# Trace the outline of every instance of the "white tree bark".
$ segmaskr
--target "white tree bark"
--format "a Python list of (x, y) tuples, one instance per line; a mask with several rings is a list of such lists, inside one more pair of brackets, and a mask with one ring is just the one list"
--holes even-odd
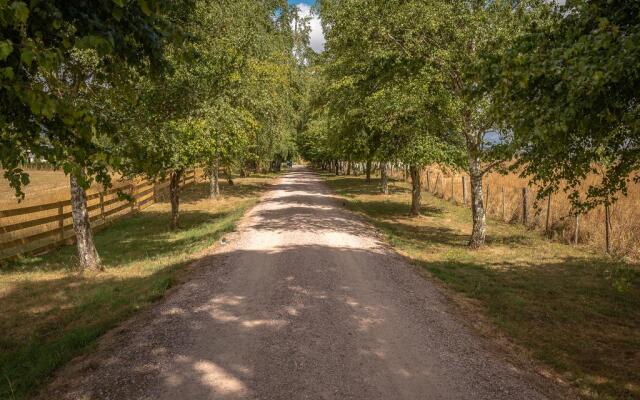
[(80, 270), (102, 270), (101, 261), (96, 249), (90, 224), (90, 218), (87, 206), (87, 199), (85, 189), (79, 185), (76, 175), (70, 175), (70, 188), (73, 224), (76, 237), (76, 241), (79, 261)]
[(173, 230), (177, 229), (179, 225), (179, 211), (180, 181), (183, 171), (181, 170), (177, 170), (170, 173), (170, 192), (171, 214), (170, 228)]
[(217, 156), (215, 160), (211, 166), (210, 189), (210, 199), (218, 198), (220, 194), (219, 181), (219, 159)]
[(486, 215), (483, 200), (483, 187), (482, 189), (483, 173), (479, 153), (479, 149), (475, 147), (475, 143), (470, 143), (468, 138), (469, 158), (469, 171), (471, 190), (471, 205), (473, 225), (472, 232), (469, 242), (469, 246), (473, 248), (479, 248), (485, 244), (486, 234)]
[(421, 168), (417, 166), (412, 164), (409, 168), (412, 184), (412, 191), (411, 214), (412, 216), (416, 216), (420, 215), (421, 209), (421, 192), (422, 188), (421, 183)]
[(383, 194), (388, 195), (389, 192), (388, 187), (387, 162), (381, 162), (380, 165), (381, 185), (381, 190)]

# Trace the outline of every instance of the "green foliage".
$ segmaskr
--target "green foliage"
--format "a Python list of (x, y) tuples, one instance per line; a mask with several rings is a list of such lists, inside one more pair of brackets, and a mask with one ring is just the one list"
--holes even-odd
[[(28, 183), (28, 175), (20, 167), (30, 155), (45, 159), (66, 172), (88, 177), (80, 182), (86, 187), (94, 176), (103, 183), (109, 184), (108, 166), (111, 153), (100, 144), (110, 132), (96, 130), (100, 116), (99, 105), (94, 102), (95, 94), (115, 85), (123, 68), (134, 67), (159, 69), (163, 62), (164, 37), (172, 31), (172, 25), (166, 21), (157, 1), (153, 0), (143, 2), (102, 0), (97, 1), (27, 2), (11, 0), (0, 5), (0, 120), (0, 162), (5, 170), (5, 176), (20, 196), (22, 186)], [(181, 7), (189, 9), (187, 0), (179, 2)]]
[(189, 185), (184, 194), (188, 204), (182, 215), (182, 230), (172, 231), (167, 229), (165, 205), (157, 204), (132, 217), (121, 220), (96, 235), (96, 244), (107, 270), (99, 274), (87, 274), (67, 273), (76, 269), (77, 259), (74, 246), (67, 246), (46, 255), (23, 258), (0, 265), (0, 287), (9, 288), (0, 299), (3, 312), (0, 319), (0, 399), (29, 399), (44, 385), (55, 370), (73, 358), (91, 349), (100, 336), (137, 312), (163, 296), (166, 290), (185, 273), (185, 267), (193, 261), (194, 255), (215, 243), (226, 233), (231, 231), (247, 209), (254, 205), (258, 197), (268, 186), (270, 178), (251, 178), (226, 189), (233, 200), (215, 203), (207, 201), (207, 184)]
[[(540, 19), (529, 25), (527, 31), (518, 37), (513, 46), (501, 58), (488, 60), (487, 72), (489, 85), (494, 85), (498, 106), (496, 110), (512, 133), (511, 141), (504, 148), (507, 158), (517, 153), (517, 161), (512, 167), (533, 178), (545, 189), (539, 193), (542, 197), (565, 183), (577, 208), (589, 208), (601, 203), (611, 203), (618, 192), (626, 193), (627, 185), (632, 178), (640, 179), (637, 171), (640, 166), (640, 108), (638, 98), (640, 87), (640, 4), (636, 1), (597, 1), (573, 0), (564, 7), (553, 8), (549, 6), (543, 8)], [(580, 195), (582, 183), (591, 174), (599, 175), (601, 180), (590, 184), (584, 197)]]
[(329, 176), (326, 182), (345, 200), (347, 207), (363, 215), (384, 234), (389, 242), (452, 291), (472, 300), (482, 309), (472, 308), (469, 318), (474, 321), (480, 313), (486, 315), (492, 323), (527, 351), (527, 355), (551, 367), (559, 377), (575, 386), (585, 399), (604, 400), (635, 398), (638, 394), (636, 383), (640, 378), (640, 371), (631, 360), (640, 344), (640, 271), (638, 266), (590, 253), (583, 248), (548, 241), (521, 226), (489, 220), (493, 234), (490, 238), (491, 246), (481, 250), (471, 250), (465, 245), (470, 211), (439, 198), (428, 195), (421, 219), (408, 218), (410, 191), (406, 183), (396, 181), (391, 195), (380, 202), (375, 185), (366, 183), (362, 178)]
[(176, 13), (175, 17), (189, 36), (184, 41), (168, 48), (168, 60), (170, 67), (160, 76), (140, 76), (135, 79), (133, 85), (121, 94), (122, 104), (113, 119), (122, 121), (120, 150), (123, 155), (125, 169), (131, 174), (142, 173), (152, 177), (162, 176), (173, 170), (210, 165), (219, 158), (223, 165), (231, 166), (251, 161), (255, 164), (267, 164), (277, 157), (287, 158), (292, 151), (290, 138), (294, 128), (295, 82), (292, 78), (298, 67), (292, 48), (294, 39), (289, 22), (292, 14), (285, 4), (267, 2), (198, 0), (191, 14)]

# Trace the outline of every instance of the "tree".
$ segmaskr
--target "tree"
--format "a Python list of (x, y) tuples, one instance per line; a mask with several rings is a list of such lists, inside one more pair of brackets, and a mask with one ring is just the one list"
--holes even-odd
[[(404, 68), (409, 74), (418, 75), (423, 71), (430, 75), (429, 81), (439, 84), (425, 87), (435, 96), (443, 95), (450, 96), (449, 107), (444, 108), (442, 116), (451, 132), (459, 136), (465, 143), (467, 158), (467, 170), (470, 176), (471, 186), (473, 228), (469, 243), (472, 248), (484, 245), (486, 234), (486, 221), (482, 191), (482, 177), (496, 165), (487, 162), (487, 151), (489, 147), (485, 137), (488, 132), (496, 128), (498, 124), (490, 109), (493, 100), (492, 93), (483, 86), (483, 76), (479, 72), (481, 58), (489, 54), (503, 54), (517, 32), (525, 25), (522, 21), (530, 16), (526, 11), (536, 2), (500, 0), (491, 2), (464, 0), (445, 2), (421, 0), (406, 1), (395, 0), (382, 2), (367, 2), (367, 24), (361, 24), (357, 30), (351, 28), (345, 40), (347, 44), (355, 37), (366, 38), (378, 48), (377, 54), (383, 55), (379, 60), (374, 59), (371, 63), (377, 63), (383, 67), (382, 71)], [(326, 2), (330, 9), (342, 14), (347, 7), (364, 8), (337, 2)], [(342, 29), (343, 23), (337, 23), (331, 29)]]
[[(107, 187), (110, 183), (109, 167), (113, 161), (113, 155), (103, 144), (111, 133), (96, 130), (100, 118), (99, 105), (93, 101), (95, 95), (118, 83), (121, 73), (129, 67), (139, 67), (141, 71), (159, 68), (163, 62), (164, 37), (173, 28), (165, 19), (157, 1), (125, 1), (97, 0), (89, 6), (84, 1), (52, 2), (23, 2), (14, 0), (0, 8), (0, 116), (0, 159), (7, 178), (19, 197), (25, 197), (21, 187), (29, 183), (28, 174), (20, 167), (31, 156), (46, 160), (70, 175), (73, 218), (81, 269), (100, 268), (100, 260), (94, 246), (86, 205), (86, 190), (95, 179)], [(186, 0), (179, 5), (188, 10)]]
[[(619, 193), (626, 194), (627, 186), (631, 179), (639, 180), (640, 156), (640, 76), (637, 69), (640, 64), (640, 3), (633, 1), (597, 1), (575, 0), (557, 8), (549, 5), (539, 7), (540, 18), (515, 40), (509, 51), (498, 57), (487, 59), (485, 69), (488, 85), (496, 92), (496, 111), (510, 134), (503, 145), (496, 149), (496, 158), (510, 159), (515, 156), (511, 169), (532, 180), (541, 187), (538, 196), (544, 197), (564, 186), (578, 213), (603, 203), (607, 208)], [(594, 173), (600, 180), (583, 187), (586, 178)]]
[[(420, 171), (426, 163), (440, 163), (444, 165), (460, 165), (460, 139), (457, 135), (455, 121), (452, 115), (458, 111), (459, 104), (440, 65), (432, 62), (431, 57), (441, 49), (431, 44), (425, 50), (422, 34), (432, 27), (425, 22), (416, 29), (416, 17), (440, 18), (436, 3), (417, 1), (366, 2), (362, 1), (342, 2), (324, 0), (320, 3), (327, 37), (327, 78), (330, 82), (330, 113), (342, 129), (331, 128), (346, 143), (359, 143), (358, 136), (366, 143), (367, 179), (370, 173), (371, 159), (380, 160), (382, 193), (387, 193), (387, 166), (389, 162), (399, 161), (410, 164), (413, 178), (412, 214), (419, 214)], [(436, 34), (430, 31), (432, 38)]]

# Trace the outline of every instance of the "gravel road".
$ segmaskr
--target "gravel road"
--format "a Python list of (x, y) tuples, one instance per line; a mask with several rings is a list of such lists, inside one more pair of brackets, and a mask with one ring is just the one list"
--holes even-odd
[(318, 176), (304, 169), (298, 167), (287, 173), (246, 217), (224, 245), (200, 260), (191, 279), (171, 292), (165, 300), (103, 337), (95, 353), (72, 362), (58, 374), (41, 397), (61, 399), (376, 399), (545, 399), (524, 373), (502, 359), (463, 323), (438, 289), (380, 241), (365, 222), (343, 208)]

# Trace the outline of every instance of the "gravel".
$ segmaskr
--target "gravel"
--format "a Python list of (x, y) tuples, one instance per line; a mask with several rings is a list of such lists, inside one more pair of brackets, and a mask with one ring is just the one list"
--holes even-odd
[(174, 290), (162, 301), (103, 337), (94, 353), (75, 360), (60, 371), (40, 397), (62, 399), (475, 399), (546, 399), (525, 373), (507, 362), (481, 338), (465, 325), (439, 290), (378, 239), (370, 226), (344, 208), (316, 174), (296, 167), (281, 180), (243, 220), (237, 232), (226, 238), (225, 244), (200, 258), (189, 281)]

